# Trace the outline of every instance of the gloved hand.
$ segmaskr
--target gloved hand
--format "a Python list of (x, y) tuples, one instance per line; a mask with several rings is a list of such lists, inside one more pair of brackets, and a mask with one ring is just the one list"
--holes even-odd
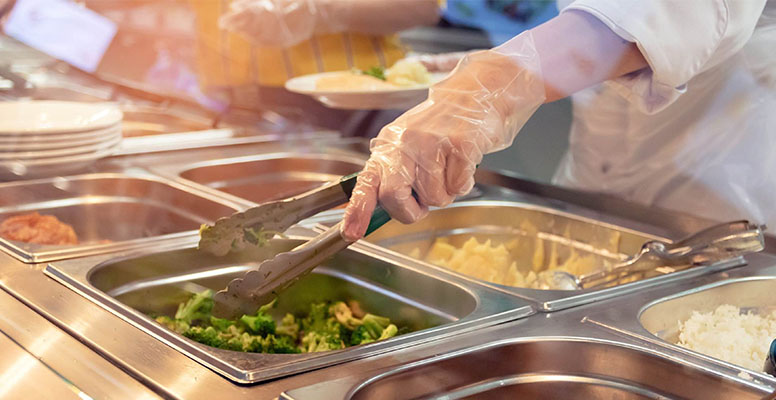
[[(444, 206), (450, 204), (456, 196), (468, 193), (473, 188), (475, 168), (485, 154), (506, 148), (511, 144), (519, 129), (545, 99), (545, 91), (541, 76), (540, 60), (533, 43), (532, 33), (527, 31), (499, 47), (465, 56), (447, 79), (431, 87), (427, 100), (407, 112), (385, 127), (371, 143), (371, 156), (360, 175), (345, 214), (341, 235), (348, 240), (356, 240), (364, 235), (372, 212), (378, 201), (393, 218), (403, 223), (411, 223), (425, 216), (429, 206)], [(417, 200), (412, 194), (413, 188), (417, 194)]]
[(345, 7), (338, 7), (336, 1), (318, 0), (235, 0), (230, 5), (230, 11), (219, 19), (219, 26), (223, 29), (242, 34), (259, 45), (275, 47), (288, 47), (299, 43), (310, 38), (316, 33), (337, 32), (345, 29), (345, 24), (349, 17), (349, 9)]
[(433, 54), (419, 54), (406, 57), (405, 59), (410, 60), (417, 61), (423, 64), (429, 72), (448, 72), (453, 70), (460, 61), (462, 59), (467, 55), (481, 50), (477, 50), (475, 51), (453, 52), (449, 53)]

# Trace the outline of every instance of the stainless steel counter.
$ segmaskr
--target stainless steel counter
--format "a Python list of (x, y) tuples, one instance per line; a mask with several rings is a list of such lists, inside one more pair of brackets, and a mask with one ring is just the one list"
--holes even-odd
[[(52, 262), (49, 272), (60, 271), (58, 277), (66, 286), (43, 273), (48, 264), (26, 264), (5, 253), (0, 253), (0, 304), (5, 312), (0, 315), (0, 331), (22, 349), (40, 360), (51, 373), (41, 372), (42, 380), (63, 377), (71, 389), (76, 388), (92, 398), (272, 399), (284, 392), (287, 399), (339, 399), (366, 381), (384, 373), (392, 373), (406, 362), (418, 365), (447, 365), (443, 362), (451, 353), (465, 355), (477, 350), (494, 357), (513, 353), (515, 359), (507, 362), (521, 363), (520, 357), (537, 357), (537, 363), (530, 364), (539, 369), (558, 364), (549, 348), (556, 346), (579, 352), (586, 361), (595, 354), (607, 354), (607, 349), (621, 356), (621, 366), (633, 367), (638, 359), (650, 365), (645, 371), (658, 371), (663, 365), (688, 382), (697, 380), (699, 393), (710, 393), (704, 399), (729, 393), (756, 397), (776, 388), (776, 380), (750, 373), (751, 380), (740, 377), (741, 369), (686, 351), (655, 336), (642, 326), (640, 311), (655, 300), (707, 284), (750, 275), (776, 276), (776, 258), (766, 253), (745, 257), (748, 264), (723, 271), (712, 269), (619, 293), (615, 296), (560, 311), (548, 310), (527, 317), (528, 313), (515, 313), (490, 324), (469, 326), (476, 329), (449, 330), (446, 335), (428, 336), (427, 340), (408, 340), (392, 348), (387, 341), (385, 350), (339, 361), (336, 364), (252, 385), (236, 384), (182, 350), (177, 337), (149, 333), (149, 328), (128, 317), (126, 307), (109, 307), (95, 299), (110, 288), (96, 283), (90, 272), (103, 269), (122, 256), (125, 260), (138, 252), (152, 256), (161, 252), (174, 252), (191, 245), (196, 233), (184, 234), (179, 239), (152, 243), (141, 249), (115, 251), (91, 257)], [(570, 190), (556, 197), (555, 188), (541, 187), (518, 179), (491, 176), (480, 181), (491, 185), (480, 186), (476, 198), (524, 203), (528, 198), (541, 198), (547, 207), (641, 232), (643, 234), (674, 239), (705, 222), (678, 215), (672, 220), (669, 213), (656, 212), (654, 220), (640, 212), (651, 212), (623, 202), (615, 203), (602, 196), (596, 206), (593, 195), (574, 196)], [(280, 143), (194, 150), (149, 155), (122, 156), (100, 162), (100, 171), (157, 173), (182, 186), (241, 207), (251, 206), (251, 201), (219, 192), (181, 177), (180, 171), (168, 165), (190, 165), (194, 161), (254, 157), (257, 153), (273, 153), (288, 147)], [(468, 291), (494, 289), (465, 277), (447, 273), (406, 257), (394, 256), (372, 244), (358, 244), (352, 251), (396, 266), (394, 271), (420, 271), (425, 276), (451, 281)], [(646, 392), (663, 393), (666, 386), (647, 377), (617, 375), (615, 378), (632, 382), (642, 379), (639, 385), (630, 385)], [(493, 316), (517, 305), (492, 294), (480, 300)], [(581, 370), (568, 370), (565, 380), (583, 374)], [(681, 390), (665, 392), (671, 396), (681, 397), (688, 393)], [(526, 371), (504, 370), (508, 374), (519, 375)], [(465, 323), (466, 316), (449, 313)], [(700, 392), (706, 386), (720, 390)], [(437, 307), (444, 310), (444, 304), (436, 300)], [(536, 364), (545, 357), (548, 364)], [(423, 297), (418, 292), (408, 297)], [(511, 190), (491, 184), (500, 183)]]

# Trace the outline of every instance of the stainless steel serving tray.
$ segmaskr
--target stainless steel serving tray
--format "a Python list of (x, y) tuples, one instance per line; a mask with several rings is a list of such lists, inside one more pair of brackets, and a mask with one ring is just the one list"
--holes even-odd
[(363, 375), (283, 392), (281, 398), (286, 400), (358, 399), (445, 399), (586, 399), (760, 399), (767, 393), (761, 387), (755, 387), (733, 379), (728, 379), (691, 363), (645, 347), (611, 340), (565, 336), (540, 336), (500, 340), (394, 367), (365, 379)]
[(268, 246), (221, 258), (206, 255), (193, 249), (197, 238), (181, 239), (178, 243), (139, 253), (105, 255), (53, 263), (46, 267), (45, 273), (157, 339), (235, 382), (252, 383), (306, 371), (434, 340), (440, 340), (456, 334), (531, 315), (533, 310), (528, 303), (482, 287), (471, 288), (463, 280), (418, 266), (407, 266), (383, 257), (372, 255), (356, 245), (341, 253), (287, 290), (279, 297), (278, 313), (302, 311), (313, 301), (354, 299), (361, 302), (366, 310), (389, 317), (400, 326), (407, 325), (417, 331), (384, 341), (333, 352), (289, 355), (242, 353), (216, 349), (193, 342), (156, 324), (146, 313), (173, 314), (177, 304), (194, 292), (207, 288), (220, 289), (236, 276), (276, 253), (290, 249), (313, 233), (304, 229), (305, 235), (297, 236), (290, 232), (292, 239), (273, 240)]
[[(12, 216), (36, 211), (42, 214), (53, 215), (74, 228), (81, 244), (69, 246), (40, 245), (7, 240), (0, 237), (0, 248), (23, 262), (35, 263), (122, 250), (152, 244), (160, 240), (190, 235), (202, 224), (232, 213), (242, 208), (240, 204), (214, 196), (204, 191), (146, 173), (133, 172), (129, 173), (98, 173), (6, 183), (0, 183), (0, 221)], [(109, 239), (109, 243), (99, 242)]]
[(303, 147), (268, 150), (257, 154), (243, 156), (213, 159), (203, 161), (172, 164), (151, 167), (152, 171), (174, 179), (197, 183), (256, 204), (289, 197), (299, 194), (362, 169), (367, 155), (348, 150), (331, 152), (313, 147), (307, 149)]
[(713, 265), (664, 274), (656, 273), (636, 281), (606, 288), (575, 291), (543, 290), (505, 286), (477, 279), (433, 265), (422, 259), (436, 238), (447, 238), (456, 246), (473, 236), (481, 241), (488, 239), (498, 242), (505, 242), (515, 238), (520, 238), (518, 245), (511, 253), (518, 264), (518, 269), (524, 272), (531, 269), (536, 246), (542, 242), (544, 250), (542, 265), (544, 269), (552, 257), (561, 262), (574, 252), (578, 255), (590, 256), (599, 267), (616, 262), (632, 254), (636, 254), (645, 241), (656, 239), (671, 241), (664, 238), (630, 229), (585, 216), (584, 211), (571, 208), (561, 211), (556, 204), (538, 201), (528, 202), (516, 201), (477, 200), (456, 203), (446, 208), (433, 210), (428, 217), (412, 225), (404, 225), (391, 221), (366, 239), (377, 247), (388, 249), (387, 253), (395, 256), (408, 257), (413, 254), (421, 254), (420, 259), (412, 259), (431, 268), (444, 269), (464, 279), (473, 280), (480, 284), (536, 303), (540, 311), (556, 311), (597, 301), (663, 284), (669, 281), (688, 278), (741, 265), (745, 262), (739, 259)]
[(731, 304), (747, 311), (768, 313), (776, 309), (776, 258), (762, 254), (746, 256), (752, 265), (729, 272), (724, 272), (692, 281), (681, 282), (673, 285), (626, 298), (613, 308), (593, 310), (586, 319), (586, 323), (625, 335), (696, 358), (702, 359), (731, 375), (747, 377), (756, 382), (765, 382), (776, 388), (776, 378), (759, 371), (755, 371), (711, 357), (675, 344), (678, 340), (678, 322), (687, 320), (694, 311), (709, 312), (724, 304)]

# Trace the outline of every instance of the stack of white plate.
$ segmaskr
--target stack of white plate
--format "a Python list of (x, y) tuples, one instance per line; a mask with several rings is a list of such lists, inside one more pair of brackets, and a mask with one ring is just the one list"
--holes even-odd
[(59, 175), (84, 168), (99, 159), (110, 155), (116, 151), (122, 138), (121, 124), (122, 112), (113, 104), (54, 101), (14, 101), (0, 103), (0, 176), (7, 178), (20, 178)]

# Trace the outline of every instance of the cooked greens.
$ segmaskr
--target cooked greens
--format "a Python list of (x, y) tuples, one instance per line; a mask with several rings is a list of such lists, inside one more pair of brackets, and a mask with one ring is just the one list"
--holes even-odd
[(287, 313), (278, 323), (269, 312), (275, 307), (275, 300), (263, 306), (253, 315), (244, 315), (235, 320), (217, 318), (211, 315), (213, 304), (213, 291), (207, 290), (193, 296), (185, 302), (180, 304), (174, 317), (162, 316), (154, 318), (158, 323), (199, 343), (223, 349), (246, 352), (269, 353), (299, 353), (329, 351), (391, 338), (399, 333), (399, 329), (388, 318), (366, 313), (361, 319), (353, 313), (362, 313), (355, 302), (353, 307), (341, 301), (313, 303), (307, 315), (295, 315)]
[(371, 67), (365, 71), (363, 71), (363, 74), (371, 76), (384, 81), (386, 80), (385, 71), (386, 70), (382, 67), (378, 66), (375, 66)]

